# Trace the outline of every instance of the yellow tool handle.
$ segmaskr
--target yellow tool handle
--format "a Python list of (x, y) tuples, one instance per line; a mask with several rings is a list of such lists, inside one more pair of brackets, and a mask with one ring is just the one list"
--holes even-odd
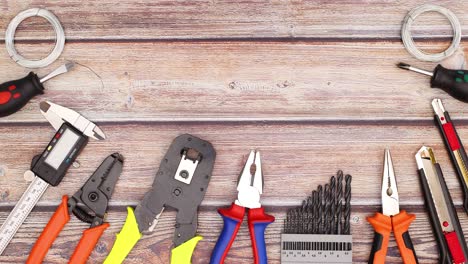
[(105, 260), (103, 264), (120, 264), (124, 261), (126, 257), (143, 235), (139, 231), (138, 225), (132, 208), (127, 207), (128, 214), (126, 220), (126, 221), (117, 237), (115, 242), (111, 251)]
[(196, 246), (199, 241), (203, 239), (203, 237), (198, 235), (196, 236), (182, 244), (177, 247), (172, 249), (171, 254), (171, 264), (191, 264), (191, 259)]

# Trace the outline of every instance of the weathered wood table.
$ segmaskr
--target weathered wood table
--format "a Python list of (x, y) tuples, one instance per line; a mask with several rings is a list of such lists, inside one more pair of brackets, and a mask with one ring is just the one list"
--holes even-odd
[[(78, 111), (98, 124), (109, 137), (105, 142), (91, 141), (79, 158), (82, 167), (71, 169), (59, 187), (49, 188), (0, 259), (1, 263), (24, 262), (32, 246), (50, 217), (63, 194), (73, 194), (108, 154), (119, 150), (125, 157), (125, 168), (114, 193), (107, 219), (111, 224), (92, 254), (89, 263), (99, 263), (106, 257), (126, 217), (126, 206), (135, 206), (150, 187), (161, 159), (173, 138), (182, 133), (191, 133), (212, 142), (218, 153), (213, 177), (199, 214), (199, 232), (204, 238), (195, 250), (192, 263), (207, 263), (222, 226), (222, 220), (216, 212), (217, 207), (229, 205), (235, 197), (235, 183), (248, 149), (255, 147), (262, 150), (265, 180), (263, 203), (278, 220), (267, 229), (266, 236), (270, 263), (280, 263), (280, 235), (286, 209), (296, 205), (320, 184), (324, 184), (339, 168), (353, 175), (352, 227), (355, 263), (367, 263), (373, 232), (365, 218), (380, 209), (380, 189), (384, 148), (388, 146), (392, 151), (402, 207), (418, 216), (410, 230), (420, 263), (436, 263), (438, 255), (419, 185), (414, 155), (423, 143), (434, 147), (466, 233), (468, 229), (468, 218), (461, 210), (461, 192), (447, 153), (432, 119), (431, 98), (440, 97), (456, 122), (461, 138), (468, 143), (468, 106), (451, 98), (443, 92), (429, 89), (427, 77), (396, 69), (395, 62), (404, 61), (429, 69), (436, 65), (415, 60), (405, 50), (400, 40), (400, 23), (408, 10), (426, 1), (409, 0), (405, 1), (262, 1), (109, 1), (7, 1), (1, 1), (1, 33), (18, 12), (31, 7), (46, 7), (58, 16), (66, 30), (67, 42), (63, 56), (50, 69), (68, 59), (90, 67), (101, 77), (102, 81), (86, 68), (79, 66), (71, 72), (48, 82), (46, 94), (35, 99), (17, 114), (0, 119), (0, 167), (7, 173), (0, 177), (0, 222), (4, 220), (28, 185), (23, 176), (33, 156), (41, 152), (55, 131), (39, 113), (38, 102), (46, 99)], [(126, 263), (169, 263), (175, 211), (165, 212), (154, 233), (143, 238), (128, 257)], [(18, 32), (18, 49), (27, 56), (41, 58), (52, 47), (53, 31), (43, 20), (34, 18), (24, 22)], [(415, 32), (421, 46), (430, 49), (441, 49), (449, 42), (450, 28), (441, 16), (422, 16)], [(45, 259), (51, 263), (63, 263), (69, 258), (85, 225), (73, 217)], [(228, 258), (228, 263), (252, 263), (252, 256), (248, 231), (243, 225)], [(9, 59), (5, 48), (0, 47), (1, 80), (18, 78), (29, 72)], [(456, 12), (465, 33), (468, 29), (468, 3), (464, 1), (436, 1)], [(396, 244), (391, 240), (387, 262), (401, 263)]]

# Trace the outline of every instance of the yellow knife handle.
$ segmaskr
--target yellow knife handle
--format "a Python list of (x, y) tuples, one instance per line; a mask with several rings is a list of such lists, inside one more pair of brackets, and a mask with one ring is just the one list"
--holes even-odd
[(177, 247), (172, 249), (171, 254), (171, 264), (191, 264), (191, 259), (196, 246), (199, 241), (203, 239), (202, 236), (197, 235), (191, 239), (182, 244)]
[(131, 207), (127, 207), (128, 214), (126, 220), (126, 221), (116, 239), (111, 251), (105, 260), (103, 264), (121, 264), (125, 259), (129, 253), (142, 236), (139, 230), (135, 215), (133, 210)]

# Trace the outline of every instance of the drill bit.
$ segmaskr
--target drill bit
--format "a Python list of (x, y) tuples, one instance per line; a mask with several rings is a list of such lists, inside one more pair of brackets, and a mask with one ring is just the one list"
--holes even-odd
[(335, 234), (336, 212), (336, 180), (335, 176), (331, 176), (333, 177), (330, 180), (330, 193), (331, 197), (330, 201), (331, 205), (331, 209), (330, 230), (329, 234)]
[(337, 216), (336, 226), (337, 234), (340, 234), (341, 232), (341, 222), (342, 208), (343, 188), (343, 171), (339, 170), (337, 173), (337, 199), (336, 197), (338, 215)]
[(323, 220), (322, 222), (324, 209), (323, 200), (323, 189), (322, 185), (319, 185), (317, 189), (318, 195), (318, 219), (317, 223), (318, 229), (317, 233), (320, 234), (322, 234), (323, 230)]
[(301, 234), (305, 233), (307, 223), (306, 214), (306, 200), (304, 200), (303, 199), (302, 204), (300, 211), (300, 222), (299, 233)]
[(337, 218), (338, 220), (336, 224), (336, 234), (340, 235), (341, 234), (342, 234), (341, 226), (342, 224), (342, 201), (340, 200), (337, 205), (338, 205), (338, 209)]
[(291, 213), (291, 209), (288, 209), (285, 220), (284, 225), (284, 233), (288, 234), (291, 233), (290, 229)]
[(348, 175), (345, 176), (345, 191), (344, 195), (345, 201), (344, 218), (344, 222), (343, 233), (347, 235), (351, 234), (350, 233), (350, 221), (351, 205), (350, 200), (351, 202), (351, 184), (352, 176), (348, 174)]
[(307, 219), (308, 223), (306, 233), (310, 234), (312, 231), (313, 220), (312, 209), (312, 195), (310, 195), (307, 199), (307, 205), (306, 209)]
[(331, 209), (330, 196), (330, 186), (327, 182), (324, 187), (325, 207), (325, 214), (324, 223), (324, 234), (328, 234), (329, 233), (330, 225), (330, 213)]
[(318, 194), (316, 190), (315, 189), (312, 193), (312, 229), (311, 233), (314, 234), (317, 232), (318, 228), (317, 224), (318, 220)]

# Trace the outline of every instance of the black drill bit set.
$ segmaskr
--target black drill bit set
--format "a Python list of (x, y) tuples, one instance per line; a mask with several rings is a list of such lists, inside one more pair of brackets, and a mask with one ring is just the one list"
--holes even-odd
[(284, 222), (284, 228), (282, 236), (282, 263), (352, 263), (352, 238), (350, 234), (351, 192), (351, 184), (352, 176), (348, 174), (346, 177), (340, 169), (336, 176), (332, 176), (329, 183), (324, 185), (320, 185), (303, 201), (301, 206), (288, 210), (286, 218)]

